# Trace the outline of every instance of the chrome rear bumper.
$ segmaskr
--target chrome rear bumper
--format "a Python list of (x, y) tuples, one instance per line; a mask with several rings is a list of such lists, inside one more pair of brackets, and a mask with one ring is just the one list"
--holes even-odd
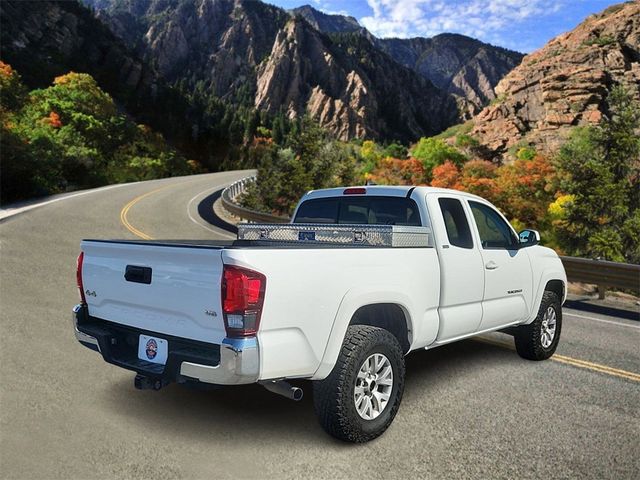
[[(149, 362), (131, 360), (130, 355), (127, 361), (117, 357), (110, 346), (117, 344), (118, 339), (116, 334), (105, 327), (95, 328), (90, 328), (90, 319), (85, 306), (77, 305), (73, 309), (73, 322), (75, 337), (83, 345), (102, 354), (105, 361), (137, 372), (142, 375), (160, 378), (169, 382), (182, 382), (192, 380), (211, 384), (226, 385), (255, 383), (259, 379), (260, 364), (259, 345), (256, 337), (252, 337), (235, 339), (225, 338), (220, 345), (211, 345), (219, 348), (219, 363), (205, 364), (186, 359), (185, 355), (172, 355), (170, 339), (169, 356), (164, 369), (156, 364), (149, 366)], [(188, 339), (180, 339), (181, 344), (190, 344)], [(141, 333), (154, 335), (154, 332), (139, 331)], [(201, 348), (202, 342), (192, 342)], [(163, 336), (160, 332), (157, 336)]]

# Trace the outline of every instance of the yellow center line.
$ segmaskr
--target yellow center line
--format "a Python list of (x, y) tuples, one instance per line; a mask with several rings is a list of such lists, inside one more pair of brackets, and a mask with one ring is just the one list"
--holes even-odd
[(169, 185), (166, 185), (136, 197), (128, 203), (123, 207), (120, 213), (120, 219), (122, 224), (131, 232), (135, 235), (145, 240), (153, 240), (153, 237), (140, 230), (132, 225), (128, 220), (127, 216), (131, 208), (137, 203), (141, 200), (158, 192), (179, 184), (173, 184)]
[[(550, 360), (569, 365), (590, 370), (609, 375), (627, 379), (633, 381), (640, 382), (640, 374), (624, 370), (611, 367), (604, 365), (575, 358), (558, 354), (554, 354), (550, 359)], [(508, 349), (515, 350), (514, 346), (509, 344), (480, 337), (475, 337), (473, 340)]]

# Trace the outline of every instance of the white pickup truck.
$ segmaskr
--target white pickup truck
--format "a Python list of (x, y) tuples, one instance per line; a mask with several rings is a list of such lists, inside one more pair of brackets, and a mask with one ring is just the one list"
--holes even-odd
[(315, 409), (326, 432), (345, 441), (364, 442), (381, 435), (393, 420), (402, 399), (405, 371), (404, 356), (413, 350), (428, 349), (486, 332), (501, 330), (514, 335), (517, 352), (526, 359), (543, 360), (554, 354), (560, 335), (567, 276), (555, 251), (538, 245), (540, 235), (529, 229), (517, 235), (501, 213), (486, 200), (463, 192), (436, 188), (368, 186), (311, 191), (301, 199), (290, 225), (241, 225), (235, 242), (181, 241), (123, 241), (83, 240), (76, 277), (82, 302), (74, 308), (74, 332), (80, 343), (101, 353), (106, 362), (137, 372), (136, 387), (159, 389), (170, 382), (224, 385), (260, 383), (270, 390), (298, 401), (303, 391), (286, 382), (290, 379), (312, 380)]

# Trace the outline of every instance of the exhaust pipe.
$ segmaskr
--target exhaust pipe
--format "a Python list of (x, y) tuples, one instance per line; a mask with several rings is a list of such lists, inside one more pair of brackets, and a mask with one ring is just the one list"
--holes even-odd
[(134, 380), (134, 385), (136, 389), (141, 390), (145, 390), (150, 389), (158, 391), (169, 383), (159, 378), (152, 378), (137, 374)]
[(278, 394), (295, 401), (300, 401), (303, 397), (303, 390), (300, 388), (292, 386), (288, 382), (284, 381), (270, 381), (261, 383), (264, 388), (274, 393)]

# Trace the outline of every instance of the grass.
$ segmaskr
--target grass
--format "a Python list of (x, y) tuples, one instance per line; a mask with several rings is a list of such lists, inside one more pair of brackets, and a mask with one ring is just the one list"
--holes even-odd
[(435, 139), (445, 140), (456, 136), (468, 134), (474, 127), (474, 123), (471, 119), (465, 123), (454, 125), (434, 137)]
[(591, 46), (595, 45), (602, 46), (606, 46), (615, 43), (616, 41), (613, 37), (607, 36), (603, 36), (605, 37), (599, 37), (592, 39), (587, 40), (583, 42), (584, 45)]

